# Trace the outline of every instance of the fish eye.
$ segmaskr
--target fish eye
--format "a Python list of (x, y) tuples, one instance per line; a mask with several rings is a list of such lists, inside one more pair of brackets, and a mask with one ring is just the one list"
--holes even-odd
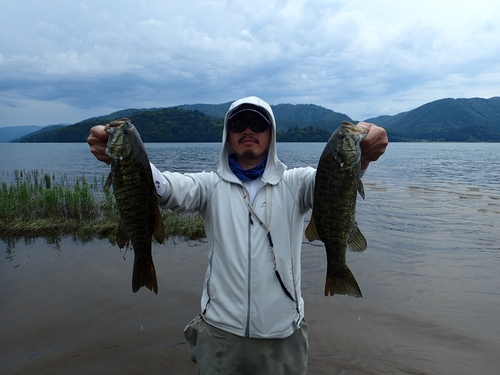
[(128, 135), (128, 130), (123, 130), (123, 134), (126, 135)]
[(345, 138), (345, 135), (343, 133), (339, 132), (338, 134), (338, 138), (341, 139)]

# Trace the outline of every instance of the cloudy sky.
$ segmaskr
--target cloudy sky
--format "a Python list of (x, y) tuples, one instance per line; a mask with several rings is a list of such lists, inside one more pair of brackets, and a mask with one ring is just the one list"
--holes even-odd
[(345, 0), (123, 0), (119, 1), (97, 0), (69, 1), (65, 0), (2, 0), (0, 6), (0, 126), (69, 123), (127, 108), (146, 108), (198, 103), (224, 103), (249, 95), (257, 95), (272, 104), (289, 103), (312, 103), (345, 113), (357, 121), (383, 114), (396, 114), (442, 98), (492, 97), (500, 95), (500, 2), (496, 0)]

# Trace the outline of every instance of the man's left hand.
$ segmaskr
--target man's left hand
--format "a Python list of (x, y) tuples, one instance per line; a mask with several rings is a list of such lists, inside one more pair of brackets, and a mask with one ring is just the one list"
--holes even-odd
[(358, 125), (363, 127), (368, 130), (367, 134), (360, 144), (362, 154), (361, 157), (361, 170), (365, 170), (368, 166), (370, 162), (378, 160), (380, 156), (384, 154), (385, 151), (388, 144), (388, 139), (386, 131), (382, 128), (374, 124), (370, 123), (363, 122), (359, 122)]

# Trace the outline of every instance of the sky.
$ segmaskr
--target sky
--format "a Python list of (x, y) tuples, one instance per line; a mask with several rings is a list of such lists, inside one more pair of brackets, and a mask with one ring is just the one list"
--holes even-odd
[(39, 125), (70, 123), (128, 108), (149, 108), (201, 103), (220, 104), (251, 95), (259, 96), (270, 104), (315, 104), (346, 114), (356, 121), (382, 115), (394, 115), (442, 98), (500, 97), (500, 2), (496, 0), (361, 0), (357, 1), (329, 0), (124, 0), (117, 1), (97, 0), (72, 1), (62, 0), (1, 0), (0, 8), (0, 126)]

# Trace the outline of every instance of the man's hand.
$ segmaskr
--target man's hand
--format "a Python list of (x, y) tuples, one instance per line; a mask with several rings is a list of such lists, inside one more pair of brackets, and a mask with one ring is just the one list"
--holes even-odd
[(369, 132), (367, 134), (360, 144), (362, 154), (361, 157), (361, 170), (365, 170), (368, 166), (370, 162), (375, 161), (384, 153), (388, 144), (388, 138), (385, 129), (370, 123), (360, 122), (357, 124), (363, 127)]
[(90, 133), (87, 139), (87, 141), (90, 146), (90, 150), (98, 160), (102, 161), (109, 165), (111, 162), (111, 158), (105, 153), (107, 146), (108, 134), (105, 129), (104, 125), (96, 125), (90, 129)]

